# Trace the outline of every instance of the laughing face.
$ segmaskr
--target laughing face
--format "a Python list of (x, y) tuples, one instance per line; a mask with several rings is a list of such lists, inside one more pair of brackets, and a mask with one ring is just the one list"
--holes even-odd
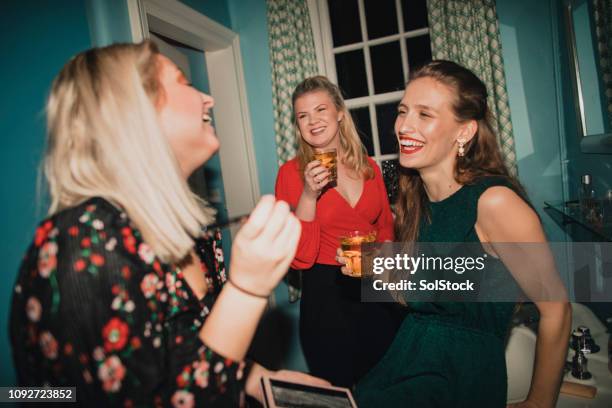
[(338, 148), (339, 142), (339, 123), (343, 117), (343, 113), (337, 109), (328, 93), (324, 91), (314, 91), (301, 95), (295, 102), (294, 109), (297, 122), (300, 133), (305, 142), (315, 149), (332, 148)]
[(213, 97), (200, 92), (191, 85), (174, 63), (164, 56), (160, 54), (160, 84), (163, 89), (161, 106), (159, 108), (160, 121), (164, 132), (168, 139), (170, 146), (178, 161), (184, 176), (188, 176), (212, 156), (219, 149), (219, 142), (215, 134), (211, 119), (211, 110), (214, 104)]
[(458, 122), (453, 111), (452, 104), (454, 97), (452, 89), (434, 79), (427, 77), (423, 77), (410, 82), (398, 107), (398, 114), (395, 125), (395, 131), (400, 147), (400, 164), (404, 167), (420, 170), (446, 164), (452, 166), (456, 160), (458, 140), (466, 142), (471, 138), (469, 134), (471, 124)]

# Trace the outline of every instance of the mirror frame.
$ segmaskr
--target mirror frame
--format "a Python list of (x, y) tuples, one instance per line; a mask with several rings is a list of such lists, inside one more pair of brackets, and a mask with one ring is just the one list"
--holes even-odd
[(586, 127), (586, 113), (584, 107), (582, 84), (580, 80), (580, 73), (572, 11), (572, 1), (568, 0), (565, 6), (565, 21), (568, 49), (570, 61), (570, 75), (572, 78), (573, 97), (576, 114), (577, 130), (580, 141), (580, 148), (583, 153), (612, 154), (612, 133), (596, 134), (588, 135)]

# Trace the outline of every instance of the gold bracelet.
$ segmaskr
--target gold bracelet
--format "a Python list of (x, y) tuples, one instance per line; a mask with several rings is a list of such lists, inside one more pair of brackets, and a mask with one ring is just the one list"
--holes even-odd
[(250, 296), (255, 297), (262, 299), (268, 299), (270, 295), (261, 295), (245, 289), (242, 287), (236, 284), (235, 283), (230, 277), (227, 282), (231, 284), (231, 285), (239, 291), (245, 294)]

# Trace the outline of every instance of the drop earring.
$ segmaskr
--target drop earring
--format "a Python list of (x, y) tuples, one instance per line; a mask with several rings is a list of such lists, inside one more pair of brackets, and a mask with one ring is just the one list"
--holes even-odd
[(459, 139), (457, 140), (458, 146), (458, 156), (461, 157), (465, 156), (465, 150), (464, 146), (465, 144), (465, 140), (463, 139)]

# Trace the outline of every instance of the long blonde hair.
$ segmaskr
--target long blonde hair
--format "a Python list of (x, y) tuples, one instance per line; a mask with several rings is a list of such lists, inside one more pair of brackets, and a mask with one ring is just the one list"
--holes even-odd
[(339, 88), (331, 82), (324, 76), (315, 76), (306, 79), (297, 86), (292, 95), (293, 115), (295, 134), (298, 141), (298, 150), (297, 157), (301, 175), (307, 163), (314, 161), (314, 150), (304, 139), (301, 135), (295, 113), (295, 104), (297, 99), (305, 94), (318, 91), (323, 91), (328, 94), (339, 112), (343, 112), (343, 118), (339, 125), (339, 140), (343, 153), (343, 163), (360, 175), (365, 179), (370, 179), (374, 177), (374, 170), (367, 159), (367, 152), (360, 139), (350, 113), (346, 107)]
[(166, 262), (177, 262), (185, 257), (194, 244), (193, 238), (199, 235), (203, 226), (212, 222), (215, 212), (192, 192), (182, 177), (178, 163), (159, 124), (156, 106), (163, 91), (159, 82), (159, 52), (153, 43), (146, 41), (139, 44), (117, 44), (101, 48), (94, 48), (78, 54), (69, 61), (54, 80), (46, 108), (48, 133), (44, 169), (51, 196), (50, 215), (97, 196), (103, 197), (124, 210), (160, 259)]

